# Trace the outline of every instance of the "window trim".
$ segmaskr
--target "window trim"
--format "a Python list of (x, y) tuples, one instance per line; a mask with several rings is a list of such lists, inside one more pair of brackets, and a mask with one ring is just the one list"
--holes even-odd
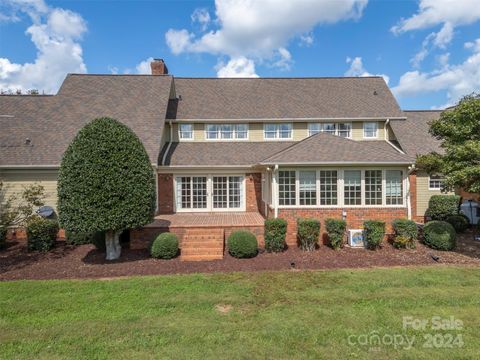
[[(194, 141), (195, 135), (195, 128), (193, 123), (179, 123), (178, 126), (178, 137), (179, 141)], [(191, 138), (182, 138), (181, 133), (182, 135), (181, 126), (183, 125), (190, 125), (191, 127), (191, 131), (192, 135)]]
[[(348, 168), (317, 168), (319, 167), (309, 168), (287, 167), (285, 168), (280, 168), (279, 171), (296, 171), (296, 179), (295, 183), (296, 187), (296, 205), (280, 205), (279, 200), (279, 196), (280, 196), (278, 187), (272, 190), (276, 192), (275, 196), (277, 199), (278, 209), (312, 209), (341, 208), (407, 208), (407, 173), (406, 169), (397, 167), (388, 168), (380, 167), (364, 167), (360, 168), (356, 167)], [(352, 170), (361, 171), (361, 205), (344, 205), (344, 174), (345, 170)], [(365, 192), (365, 170), (382, 170), (382, 205), (366, 205)], [(307, 171), (309, 170), (316, 170), (316, 189), (317, 193), (315, 205), (299, 205), (299, 171)], [(337, 205), (320, 205), (320, 171), (337, 171)], [(397, 170), (402, 172), (402, 204), (390, 205), (386, 204), (386, 170)], [(278, 173), (276, 175), (278, 178)]]
[[(293, 123), (289, 122), (275, 122), (273, 123), (263, 123), (263, 140), (266, 141), (285, 141), (292, 140), (293, 138), (293, 132), (294, 130)], [(280, 138), (279, 136), (280, 132), (280, 128), (278, 127), (282, 124), (285, 124), (290, 125), (290, 137), (286, 138)], [(275, 131), (276, 137), (274, 138), (267, 138), (266, 135), (266, 126), (269, 125), (273, 125), (277, 126)]]
[[(247, 141), (249, 140), (250, 132), (250, 127), (248, 123), (205, 123), (204, 126), (204, 137), (205, 141), (229, 142), (236, 141)], [(224, 125), (232, 125), (233, 127), (232, 134), (232, 138), (221, 138), (221, 127)], [(246, 125), (247, 132), (247, 136), (244, 138), (237, 138), (236, 135), (237, 131), (236, 129), (236, 125)], [(210, 138), (207, 136), (208, 130), (207, 130), (209, 125), (219, 126), (218, 127), (217, 134), (218, 138)]]
[[(444, 176), (439, 174), (430, 174), (428, 177), (428, 187), (429, 191), (442, 191), (442, 183), (444, 180)], [(431, 180), (432, 182), (431, 176), (438, 176), (440, 181), (440, 186), (439, 188), (435, 187), (431, 187)]]
[[(378, 139), (379, 135), (379, 129), (378, 122), (373, 121), (369, 121), (367, 122), (363, 122), (363, 138), (366, 139)], [(366, 125), (369, 124), (375, 124), (375, 136), (366, 136)]]

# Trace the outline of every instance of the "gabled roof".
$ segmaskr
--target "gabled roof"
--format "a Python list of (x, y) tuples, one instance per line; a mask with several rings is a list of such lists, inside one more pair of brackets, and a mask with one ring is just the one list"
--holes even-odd
[(434, 110), (430, 111), (404, 111), (408, 119), (400, 121), (392, 120), (390, 124), (401, 147), (406, 153), (414, 157), (418, 155), (426, 154), (432, 152), (437, 152), (441, 153), (443, 151), (440, 146), (441, 142), (433, 137), (429, 132), (429, 124), (431, 121), (439, 118), (442, 111), (440, 110)]
[[(171, 145), (163, 165), (168, 166), (206, 166), (252, 166), (258, 164), (261, 160), (278, 152), (294, 144), (294, 142), (252, 142), (246, 141), (244, 142), (176, 142)], [(167, 143), (162, 151), (159, 161), (159, 165), (162, 165), (162, 160), (168, 147)]]
[[(53, 96), (0, 96), (0, 165), (44, 165), (59, 166), (64, 152), (78, 131), (87, 123), (97, 117), (112, 117), (127, 125), (137, 134), (144, 145), (152, 163), (157, 163), (160, 147), (160, 141), (164, 125), (172, 80), (172, 76), (128, 75), (68, 75), (57, 95)], [(31, 145), (26, 144), (26, 138), (31, 139)]]
[(307, 118), (318, 119), (343, 119), (357, 118), (361, 119), (384, 118), (405, 118), (390, 90), (382, 77), (300, 78), (175, 78), (175, 87), (178, 100), (170, 101), (168, 118), (181, 120), (188, 119), (198, 120), (203, 119), (286, 119), (286, 120)]
[(284, 164), (293, 165), (312, 164), (401, 164), (411, 163), (412, 157), (401, 153), (385, 141), (356, 141), (325, 133), (319, 133), (303, 140), (283, 150), (278, 153), (264, 159), (260, 163), (265, 165)]

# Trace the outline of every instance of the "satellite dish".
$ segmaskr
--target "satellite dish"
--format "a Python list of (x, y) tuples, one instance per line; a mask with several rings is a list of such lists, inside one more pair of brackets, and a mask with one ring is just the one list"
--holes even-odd
[(36, 212), (38, 215), (44, 218), (47, 218), (53, 215), (54, 211), (54, 210), (52, 207), (48, 206), (41, 206)]

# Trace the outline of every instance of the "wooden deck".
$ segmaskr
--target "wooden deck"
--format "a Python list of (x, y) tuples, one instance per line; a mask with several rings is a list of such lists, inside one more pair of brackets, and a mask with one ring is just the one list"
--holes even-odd
[(147, 228), (151, 227), (158, 228), (174, 228), (179, 227), (183, 228), (188, 227), (196, 228), (205, 227), (255, 227), (264, 225), (264, 218), (260, 213), (252, 212), (216, 212), (200, 213), (180, 213), (161, 215), (156, 216), (154, 222), (144, 227)]

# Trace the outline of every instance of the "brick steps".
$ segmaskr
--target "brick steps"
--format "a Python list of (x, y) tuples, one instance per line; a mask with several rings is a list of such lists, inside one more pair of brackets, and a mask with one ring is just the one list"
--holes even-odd
[(180, 259), (183, 261), (207, 261), (221, 259), (223, 258), (224, 244), (224, 229), (198, 228), (191, 228), (186, 230), (186, 232), (182, 240), (181, 255)]

